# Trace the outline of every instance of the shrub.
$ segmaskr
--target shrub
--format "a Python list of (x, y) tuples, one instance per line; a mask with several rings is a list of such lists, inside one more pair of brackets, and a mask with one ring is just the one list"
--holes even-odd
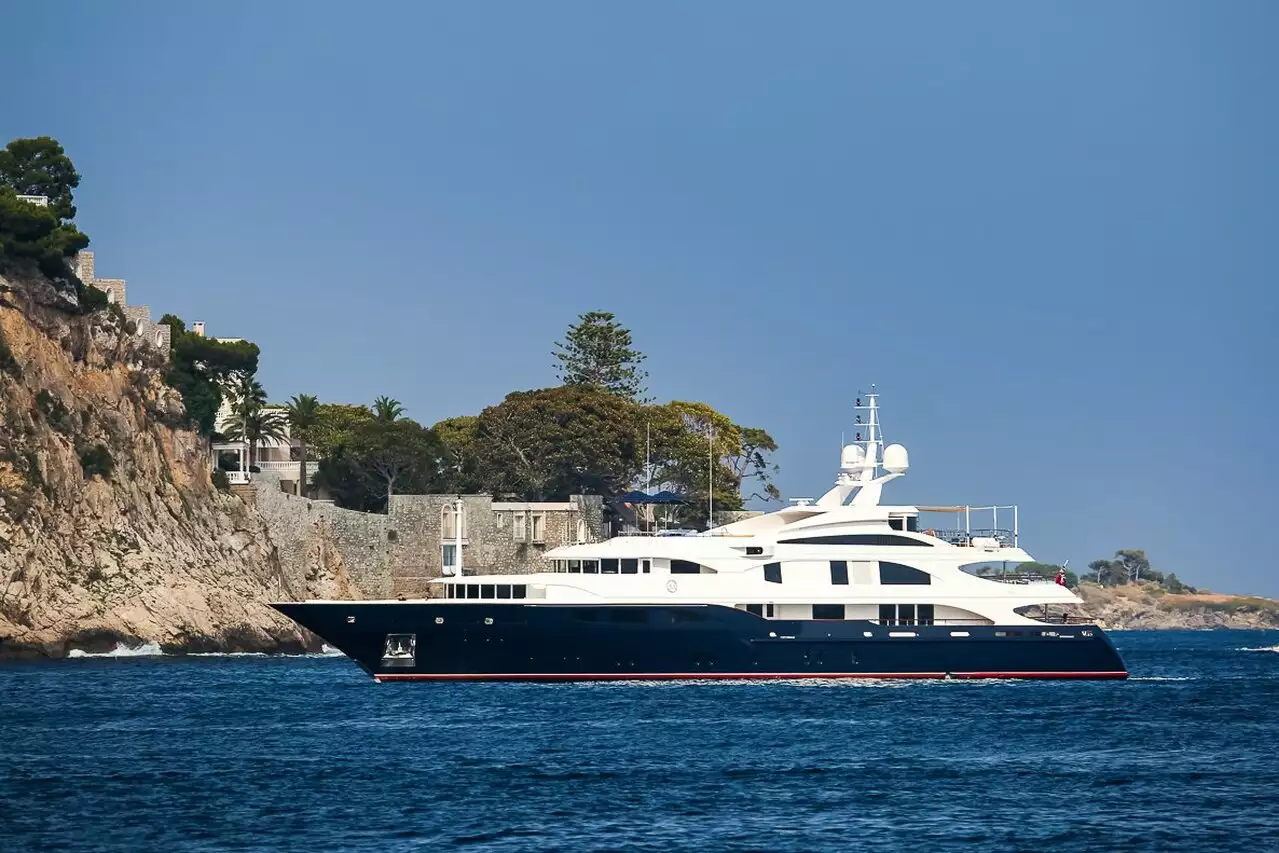
[(88, 571), (86, 577), (86, 583), (91, 584), (104, 580), (105, 576), (101, 569), (97, 566), (93, 566)]
[(114, 467), (114, 461), (108, 449), (103, 444), (98, 444), (84, 450), (80, 454), (80, 460), (86, 480), (96, 474), (101, 476), (105, 479), (109, 478)]
[(211, 475), (212, 484), (219, 490), (225, 492), (230, 492), (230, 483), (229, 478), (226, 472), (220, 469), (215, 469)]

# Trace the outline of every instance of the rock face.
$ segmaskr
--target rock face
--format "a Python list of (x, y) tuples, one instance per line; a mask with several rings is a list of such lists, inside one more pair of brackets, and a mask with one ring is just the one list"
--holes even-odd
[(1155, 584), (1134, 584), (1118, 587), (1101, 587), (1085, 582), (1077, 591), (1084, 600), (1083, 614), (1095, 619), (1104, 629), (1279, 629), (1279, 601), (1254, 597), (1221, 595), (1212, 593), (1184, 594), (1167, 593)]
[[(317, 642), (267, 605), (269, 600), (312, 596), (307, 579), (283, 572), (263, 523), (239, 498), (219, 492), (210, 482), (204, 439), (185, 427), (180, 396), (160, 380), (166, 356), (125, 331), (122, 315), (108, 310), (89, 317), (68, 313), (61, 290), (40, 277), (0, 276), (0, 656), (63, 656), (73, 649), (108, 650), (119, 644), (155, 643), (167, 651), (303, 651)], [(322, 571), (323, 592), (340, 594), (341, 581)]]

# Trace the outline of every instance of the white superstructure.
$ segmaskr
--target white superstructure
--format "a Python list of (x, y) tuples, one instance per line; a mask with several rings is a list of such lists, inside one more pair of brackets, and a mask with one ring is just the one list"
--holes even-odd
[[(745, 609), (771, 619), (862, 619), (890, 625), (1042, 625), (1047, 621), (1061, 621), (1081, 600), (1054, 579), (1017, 575), (1015, 565), (1033, 560), (1019, 545), (1017, 507), (924, 507), (880, 504), (883, 485), (907, 473), (910, 459), (904, 446), (882, 442), (877, 393), (858, 397), (855, 440), (843, 447), (836, 484), (820, 498), (689, 536), (624, 536), (598, 543), (562, 547), (547, 552), (548, 571), (531, 574), (438, 578), (436, 594), (446, 599), (523, 598), (559, 604), (713, 604)], [(957, 521), (951, 530), (921, 526), (920, 513), (950, 512)], [(973, 530), (972, 515), (980, 508), (996, 519), (989, 530)], [(1012, 528), (997, 529), (1000, 509)]]

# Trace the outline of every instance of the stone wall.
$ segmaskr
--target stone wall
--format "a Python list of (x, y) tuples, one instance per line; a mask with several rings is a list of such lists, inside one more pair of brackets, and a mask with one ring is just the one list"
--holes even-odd
[[(599, 496), (572, 496), (569, 501), (525, 503), (494, 502), (488, 495), (462, 495), (463, 515), (462, 565), (465, 574), (517, 574), (541, 570), (545, 564), (543, 556), (547, 550), (580, 541), (597, 541), (604, 538), (602, 500)], [(427, 580), (443, 575), (443, 546), (454, 542), (442, 535), (446, 511), (460, 498), (456, 495), (404, 495), (391, 497), (388, 527), (393, 537), (390, 550), (393, 593), (407, 597), (429, 597)]]
[(136, 335), (144, 339), (150, 344), (166, 355), (171, 351), (171, 330), (168, 326), (153, 322), (149, 306), (128, 306), (126, 298), (127, 286), (124, 279), (100, 279), (95, 277), (95, 261), (93, 251), (82, 251), (77, 253), (71, 264), (73, 270), (84, 285), (94, 287), (106, 293), (110, 301), (121, 308), (126, 318), (134, 322)]
[(387, 516), (342, 509), (329, 502), (311, 500), (282, 492), (278, 474), (267, 471), (254, 476), (256, 510), (266, 524), (284, 573), (294, 587), (315, 590), (316, 597), (359, 599), (390, 598), (392, 593)]
[[(443, 545), (455, 543), (454, 537), (443, 538), (446, 512), (451, 514), (458, 495), (393, 495), (388, 516), (341, 509), (329, 502), (312, 500), (282, 492), (278, 473), (266, 471), (254, 476), (253, 485), (257, 511), (267, 525), (285, 576), (297, 588), (320, 589), (322, 597), (355, 598), (430, 597), (427, 580), (443, 576)], [(464, 495), (462, 561), (465, 574), (515, 574), (541, 570), (546, 550), (582, 541), (598, 541), (605, 537), (602, 499), (597, 496), (573, 496), (568, 502), (496, 503), (488, 495)]]

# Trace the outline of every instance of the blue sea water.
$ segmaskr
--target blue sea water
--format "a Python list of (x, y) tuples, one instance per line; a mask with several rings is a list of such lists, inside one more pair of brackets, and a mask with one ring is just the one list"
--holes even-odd
[(6, 851), (166, 851), (674, 850), (1279, 851), (1279, 632), (1115, 633), (1134, 678), (1126, 682), (943, 682), (621, 683), (588, 685), (376, 684), (342, 657), (115, 657), (0, 665), (0, 846)]

